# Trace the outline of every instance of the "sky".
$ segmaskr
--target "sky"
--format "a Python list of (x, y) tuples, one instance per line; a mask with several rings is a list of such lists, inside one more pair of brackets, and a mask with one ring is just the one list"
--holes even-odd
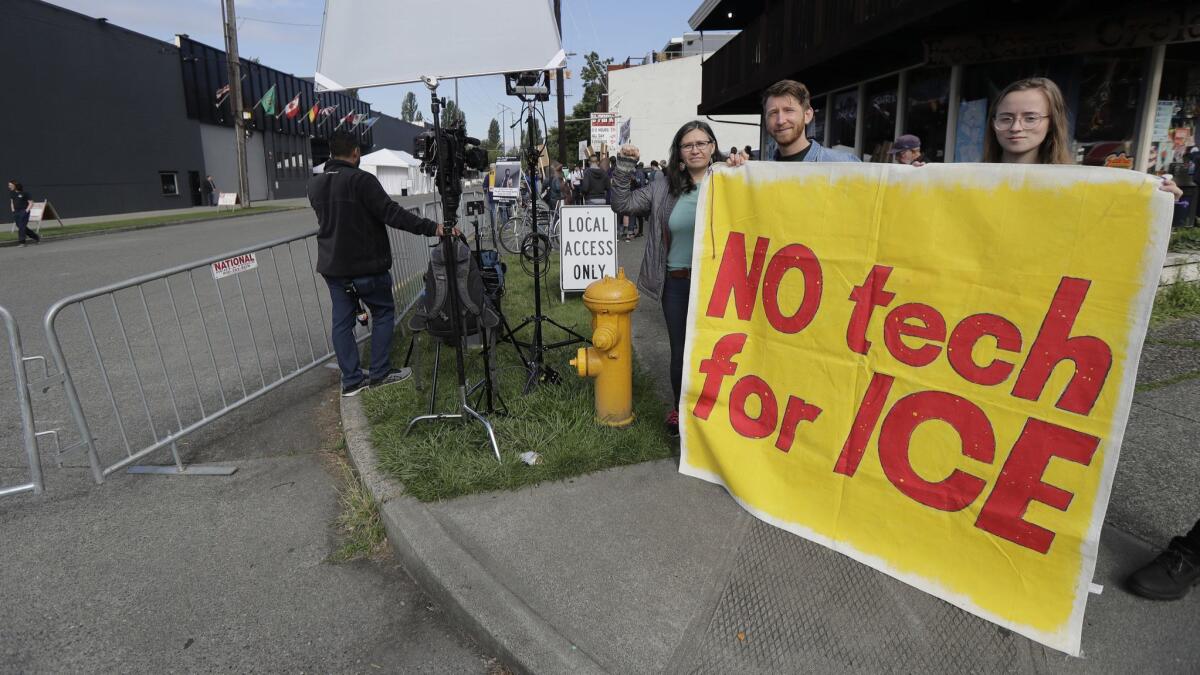
[[(686, 22), (703, 0), (562, 0), (563, 47), (568, 53), (568, 67), (574, 77), (566, 82), (566, 110), (568, 117), (581, 92), (580, 76), (584, 55), (591, 51), (617, 62), (662, 49), (669, 39), (690, 30)], [(239, 52), (243, 58), (258, 58), (262, 64), (294, 75), (311, 77), (315, 70), (324, 6), (323, 0), (237, 0)], [(109, 23), (169, 42), (179, 33), (223, 50), (220, 0), (49, 0), (53, 4), (94, 17), (106, 17)], [(469, 135), (485, 139), (490, 119), (498, 119), (507, 138), (513, 133), (506, 128), (514, 118), (498, 106), (518, 109), (519, 101), (505, 95), (501, 76), (459, 79), (458, 101), (466, 116)], [(377, 110), (398, 117), (407, 91), (416, 92), (425, 117), (429, 117), (428, 96), (423, 85), (384, 87), (360, 90), (359, 96)], [(553, 97), (544, 110), (551, 127), (557, 124), (557, 113)], [(447, 81), (438, 91), (443, 97), (454, 98), (453, 81)], [(405, 30), (425, 30), (418, 26), (399, 26), (396, 31), (401, 37)], [(425, 0), (453, 8), (453, 0)]]

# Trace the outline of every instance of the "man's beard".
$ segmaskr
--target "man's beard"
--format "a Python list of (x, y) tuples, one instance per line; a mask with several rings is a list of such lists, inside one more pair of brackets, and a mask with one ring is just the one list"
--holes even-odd
[(780, 146), (786, 146), (792, 144), (800, 138), (801, 133), (801, 129), (794, 126), (793, 127), (773, 133), (772, 136), (777, 144)]

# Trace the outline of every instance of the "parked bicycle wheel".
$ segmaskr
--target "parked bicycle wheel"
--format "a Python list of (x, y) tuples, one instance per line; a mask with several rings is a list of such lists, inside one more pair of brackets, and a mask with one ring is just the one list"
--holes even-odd
[(514, 216), (507, 221), (500, 227), (499, 234), (500, 245), (506, 251), (511, 254), (520, 254), (522, 241), (529, 228), (519, 216)]

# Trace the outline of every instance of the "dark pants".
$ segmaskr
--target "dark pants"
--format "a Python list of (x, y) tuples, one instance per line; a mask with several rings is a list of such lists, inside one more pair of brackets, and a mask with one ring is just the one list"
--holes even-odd
[(332, 305), (332, 341), (342, 376), (342, 387), (349, 387), (359, 383), (365, 378), (360, 366), (359, 350), (353, 332), (356, 319), (357, 306), (350, 294), (346, 292), (346, 282), (351, 281), (371, 314), (370, 378), (377, 379), (384, 377), (391, 369), (390, 353), (393, 331), (395, 309), (392, 291), (392, 278), (388, 272), (378, 275), (352, 278), (325, 277), (331, 295)]
[(33, 230), (28, 227), (30, 215), (28, 211), (23, 210), (14, 214), (15, 221), (18, 231), (18, 239), (19, 243), (24, 243), (27, 237), (31, 238), (35, 241), (40, 241), (40, 236)]
[(680, 399), (682, 382), (682, 372), (690, 287), (690, 279), (667, 276), (662, 293), (661, 301), (668, 334), (671, 353), (670, 366), (670, 377), (674, 398), (674, 404), (677, 408)]
[(207, 192), (207, 200), (210, 206), (217, 206), (217, 201), (218, 201), (216, 192)]

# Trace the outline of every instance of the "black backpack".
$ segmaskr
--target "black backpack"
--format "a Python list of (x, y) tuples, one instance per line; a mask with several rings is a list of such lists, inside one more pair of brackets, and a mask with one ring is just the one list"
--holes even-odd
[[(453, 319), (447, 266), (444, 261), (444, 247), (439, 244), (431, 253), (429, 266), (425, 275), (425, 292), (416, 305), (415, 312), (408, 323), (411, 331), (425, 331), (449, 344), (456, 338)], [(499, 323), (499, 316), (493, 309), (485, 293), (484, 283), (477, 263), (468, 246), (460, 240), (454, 240), (456, 258), (456, 277), (463, 335), (468, 336), (478, 334), (482, 328), (495, 328)]]

